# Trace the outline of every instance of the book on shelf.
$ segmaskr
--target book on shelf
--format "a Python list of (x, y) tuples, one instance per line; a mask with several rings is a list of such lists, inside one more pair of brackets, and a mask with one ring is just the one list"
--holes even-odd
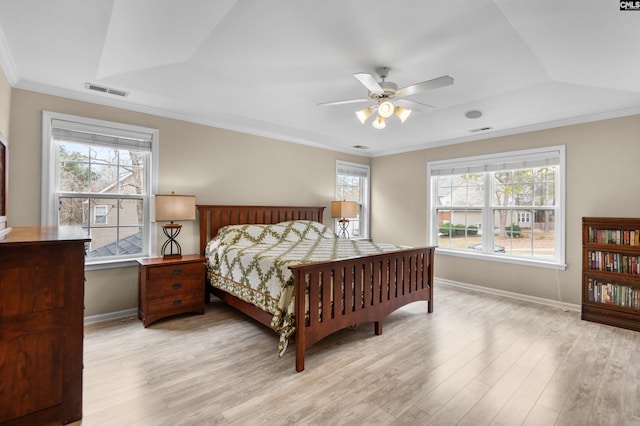
[(640, 275), (640, 255), (629, 255), (624, 253), (612, 252), (597, 250), (588, 251), (587, 263), (588, 269), (596, 271), (611, 272), (621, 273), (635, 275)]
[(640, 230), (607, 229), (602, 229), (589, 226), (588, 231), (588, 241), (593, 243), (604, 244), (611, 244), (637, 246), (640, 245)]
[(587, 297), (589, 301), (606, 304), (635, 309), (640, 309), (640, 288), (637, 288), (619, 283), (596, 279), (588, 277), (588, 290)]

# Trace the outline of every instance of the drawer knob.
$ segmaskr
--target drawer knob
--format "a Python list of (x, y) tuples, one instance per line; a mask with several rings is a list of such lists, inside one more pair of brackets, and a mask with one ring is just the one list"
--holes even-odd
[(181, 274), (182, 272), (182, 268), (177, 268), (173, 269), (173, 274)]
[(182, 283), (180, 282), (175, 282), (177, 283), (173, 283), (172, 286), (173, 289), (178, 289), (182, 287)]
[(179, 299), (177, 300), (173, 300), (173, 305), (179, 305), (183, 302)]

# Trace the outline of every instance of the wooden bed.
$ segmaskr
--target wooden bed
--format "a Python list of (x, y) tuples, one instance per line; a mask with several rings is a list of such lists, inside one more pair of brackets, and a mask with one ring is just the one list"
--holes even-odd
[[(306, 298), (295, 297), (295, 325), (296, 371), (303, 371), (305, 351), (323, 338), (341, 329), (367, 322), (373, 322), (375, 335), (382, 334), (382, 320), (398, 308), (412, 302), (422, 300), (426, 301), (429, 314), (433, 311), (433, 273), (434, 247), (422, 247), (332, 261), (307, 263), (290, 267), (294, 280), (294, 295), (305, 294), (305, 284), (309, 285)], [(324, 207), (243, 206), (198, 205), (200, 233), (200, 253), (204, 253), (207, 244), (222, 226), (244, 224), (271, 224), (293, 220), (310, 220), (322, 223)], [(271, 327), (272, 315), (234, 296), (207, 283), (210, 292), (231, 306), (243, 312), (266, 326)], [(324, 303), (321, 310), (311, 310), (305, 322), (305, 306), (320, 306), (320, 301), (331, 299), (331, 303)]]

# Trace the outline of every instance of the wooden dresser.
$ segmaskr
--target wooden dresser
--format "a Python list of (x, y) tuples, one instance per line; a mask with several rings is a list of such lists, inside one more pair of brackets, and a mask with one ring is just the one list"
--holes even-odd
[(83, 319), (84, 309), (84, 263), (86, 234), (77, 228), (15, 227), (0, 243), (0, 425), (36, 425), (54, 423), (69, 423), (82, 418)]

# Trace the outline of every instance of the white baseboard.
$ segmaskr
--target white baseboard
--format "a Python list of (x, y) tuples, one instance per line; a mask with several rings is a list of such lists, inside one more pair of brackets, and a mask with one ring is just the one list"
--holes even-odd
[(581, 312), (581, 306), (574, 304), (559, 301), (516, 293), (482, 286), (465, 283), (439, 278), (434, 278), (434, 283), (455, 287), (500, 296), (507, 297), (519, 300), (546, 305), (559, 308), (566, 311), (570, 311)]
[(90, 324), (95, 323), (132, 316), (137, 316), (138, 311), (137, 308), (130, 309), (119, 311), (84, 317), (84, 324)]
[[(525, 295), (518, 293), (465, 283), (439, 278), (434, 278), (434, 283), (438, 285), (445, 285), (500, 296), (507, 297), (524, 301), (546, 305), (570, 311), (581, 312), (581, 306), (564, 302), (532, 296)], [(137, 309), (134, 308), (125, 310), (84, 317), (84, 324), (89, 324), (133, 316), (137, 316)]]

